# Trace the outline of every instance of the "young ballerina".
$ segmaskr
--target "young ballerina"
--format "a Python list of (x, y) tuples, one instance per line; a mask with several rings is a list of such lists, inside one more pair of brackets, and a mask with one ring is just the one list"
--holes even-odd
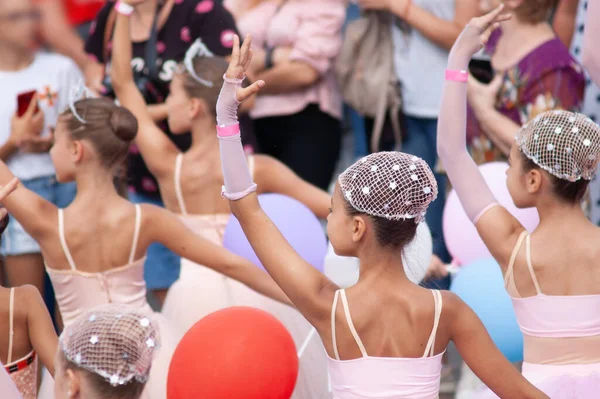
[[(194, 234), (175, 216), (163, 209), (148, 205), (134, 205), (118, 195), (113, 183), (114, 171), (127, 154), (127, 150), (137, 131), (137, 121), (130, 112), (106, 99), (86, 98), (70, 104), (70, 108), (60, 116), (55, 132), (55, 141), (51, 154), (59, 181), (76, 181), (78, 192), (73, 203), (65, 209), (58, 208), (21, 186), (1, 202), (6, 208), (40, 244), (65, 327), (85, 309), (109, 302), (131, 304), (149, 312), (143, 275), (143, 268), (146, 249), (152, 242), (159, 242), (178, 254), (238, 279), (264, 294), (285, 302), (287, 298), (270, 278), (250, 262)], [(166, 394), (166, 378), (170, 357), (181, 334), (162, 321), (161, 326), (163, 341), (148, 387), (152, 397), (164, 398)], [(0, 163), (0, 184), (8, 182), (14, 177), (5, 164)]]
[(481, 20), (476, 20), (466, 27), (452, 49), (449, 59), (438, 132), (438, 152), (465, 210), (473, 221), (487, 246), (502, 268), (507, 290), (512, 299), (518, 322), (524, 337), (523, 375), (554, 399), (597, 397), (600, 390), (600, 320), (598, 312), (600, 305), (600, 272), (598, 266), (600, 230), (587, 220), (579, 204), (600, 160), (600, 128), (585, 116), (564, 111), (551, 111), (540, 115), (520, 129), (510, 153), (506, 184), (517, 207), (536, 207), (540, 216), (540, 224), (531, 235), (507, 210), (498, 205), (466, 149), (465, 127), (466, 115), (466, 71), (470, 57), (477, 52), (489, 34)]
[[(13, 288), (0, 287), (0, 325), (4, 326), (0, 332), (0, 356), (5, 368), (21, 395), (23, 399), (33, 399), (37, 397), (38, 356), (52, 375), (54, 374), (53, 359), (57, 344), (57, 337), (52, 322), (39, 291), (34, 286), (27, 285)], [(0, 202), (16, 189), (19, 180), (15, 178), (0, 189)], [(2, 208), (0, 212), (0, 234), (5, 230), (9, 217), (6, 209)]]
[[(114, 36), (112, 65), (111, 69), (113, 86), (121, 105), (131, 110), (138, 119), (139, 129), (135, 142), (151, 171), (156, 176), (166, 208), (179, 215), (180, 219), (193, 231), (218, 245), (222, 245), (224, 230), (230, 218), (229, 206), (220, 195), (223, 179), (218, 151), (219, 142), (215, 134), (215, 108), (223, 76), (229, 64), (221, 57), (212, 56), (200, 42), (195, 43), (187, 52), (185, 59), (173, 77), (170, 94), (166, 100), (170, 130), (177, 135), (191, 131), (193, 145), (186, 153), (180, 152), (153, 121), (148, 113), (146, 105), (133, 79), (130, 66), (131, 61), (130, 22), (128, 16), (118, 15)], [(288, 329), (299, 348), (311, 331), (311, 327), (297, 310), (277, 303), (210, 269), (200, 267), (182, 257), (180, 278), (169, 291), (161, 313), (183, 333), (204, 316), (222, 308), (235, 305), (259, 307), (276, 316)], [(255, 179), (260, 185), (260, 192), (274, 192), (284, 194), (303, 202), (318, 216), (325, 219), (328, 214), (330, 195), (302, 180), (283, 164), (271, 157), (256, 155), (248, 158)], [(326, 357), (319, 340), (312, 340), (301, 356), (300, 375), (294, 397), (299, 398), (325, 397), (327, 390)]]
[(54, 394), (56, 399), (139, 399), (149, 378), (154, 355), (161, 342), (158, 326), (153, 323), (144, 312), (135, 307), (111, 304), (90, 309), (76, 318), (73, 322), (61, 335), (58, 349), (55, 354), (56, 381)]
[[(427, 290), (410, 282), (403, 269), (401, 251), (415, 236), (418, 223), (422, 221), (427, 207), (437, 196), (437, 186), (431, 170), (422, 159), (399, 152), (375, 153), (357, 162), (340, 175), (336, 185), (328, 218), (328, 233), (334, 249), (338, 255), (359, 257), (360, 263), (360, 278), (355, 286), (342, 290), (298, 256), (260, 207), (255, 191), (257, 186), (252, 179), (243, 153), (236, 113), (239, 103), (261, 89), (265, 84), (260, 80), (244, 90), (240, 87), (251, 58), (249, 36), (240, 50), (239, 38), (235, 37), (232, 57), (217, 105), (218, 133), (225, 185), (224, 192), (247, 237), (264, 266), (309, 322), (316, 328), (329, 355), (329, 368), (334, 397), (338, 399), (388, 397), (435, 399), (439, 393), (441, 357), (451, 339), (465, 360), (484, 382), (503, 398), (546, 398), (543, 394), (528, 383), (497, 349), (480, 321), (471, 309), (452, 293)], [(480, 23), (497, 20), (496, 14), (476, 20)]]

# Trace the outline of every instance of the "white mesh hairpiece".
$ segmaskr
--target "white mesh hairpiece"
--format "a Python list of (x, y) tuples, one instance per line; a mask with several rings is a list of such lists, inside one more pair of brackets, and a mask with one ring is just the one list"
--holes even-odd
[(194, 58), (203, 56), (208, 57), (212, 57), (213, 53), (208, 49), (199, 37), (187, 50), (184, 59), (183, 64), (188, 73), (192, 76), (192, 78), (201, 84), (207, 87), (212, 88), (213, 86), (213, 82), (204, 79), (198, 76), (194, 68), (193, 63)]
[(560, 179), (574, 182), (582, 178), (590, 181), (594, 177), (600, 157), (600, 127), (587, 117), (581, 114), (564, 111), (548, 111), (538, 116), (533, 120), (523, 126), (516, 136), (516, 143), (520, 151), (529, 159), (543, 169)]
[(81, 80), (74, 86), (73, 86), (69, 94), (68, 105), (73, 115), (77, 120), (83, 124), (86, 124), (87, 122), (82, 116), (78, 114), (75, 106), (76, 102), (88, 98), (96, 98), (96, 95), (88, 88), (84, 84), (83, 80)]
[(369, 215), (395, 220), (415, 219), (416, 223), (422, 221), (429, 205), (437, 196), (438, 190), (437, 183), (429, 166), (420, 158), (400, 152), (378, 152), (363, 158), (348, 168), (339, 176), (338, 181), (343, 195), (353, 208)]
[(148, 380), (154, 353), (159, 344), (159, 329), (146, 314), (138, 309), (123, 305), (107, 305), (92, 309), (79, 316), (73, 324), (66, 328), (60, 337), (59, 346), (67, 360), (82, 368), (99, 375), (113, 386), (124, 385), (134, 379), (142, 384)]

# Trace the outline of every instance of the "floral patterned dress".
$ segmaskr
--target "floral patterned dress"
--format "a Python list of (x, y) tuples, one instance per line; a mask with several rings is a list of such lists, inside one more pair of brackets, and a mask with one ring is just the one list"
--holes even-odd
[[(523, 125), (540, 114), (549, 110), (560, 109), (579, 112), (582, 106), (585, 83), (585, 79), (582, 68), (557, 37), (542, 44), (525, 56), (513, 67), (505, 71), (500, 72), (503, 76), (503, 82), (496, 101), (496, 109), (519, 125)], [(469, 109), (467, 125), (467, 134), (471, 153), (475, 162), (479, 164), (506, 159), (505, 155), (495, 147), (489, 139), (483, 133), (473, 112)], [(503, 31), (498, 29), (491, 36), (486, 47), (486, 52), (492, 57)]]

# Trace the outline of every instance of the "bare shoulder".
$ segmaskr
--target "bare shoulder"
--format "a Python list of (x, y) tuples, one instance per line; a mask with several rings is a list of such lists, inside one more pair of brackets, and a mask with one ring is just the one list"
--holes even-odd
[(458, 296), (450, 291), (445, 290), (441, 291), (443, 304), (441, 315), (441, 324), (445, 326), (452, 337), (454, 331), (456, 331), (456, 327), (461, 327), (460, 324), (471, 320), (471, 317), (475, 315), (471, 308)]
[(44, 304), (42, 297), (39, 291), (35, 286), (31, 285), (23, 285), (14, 289), (15, 294), (14, 295), (15, 299), (14, 308), (17, 313), (29, 314), (33, 310), (41, 305), (45, 305)]

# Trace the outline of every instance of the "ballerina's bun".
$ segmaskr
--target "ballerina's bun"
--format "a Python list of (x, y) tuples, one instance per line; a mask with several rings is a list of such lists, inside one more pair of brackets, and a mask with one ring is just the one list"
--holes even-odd
[(135, 117), (130, 111), (123, 107), (115, 107), (110, 116), (109, 123), (115, 135), (121, 140), (127, 142), (133, 141), (136, 136), (138, 129), (137, 119)]

